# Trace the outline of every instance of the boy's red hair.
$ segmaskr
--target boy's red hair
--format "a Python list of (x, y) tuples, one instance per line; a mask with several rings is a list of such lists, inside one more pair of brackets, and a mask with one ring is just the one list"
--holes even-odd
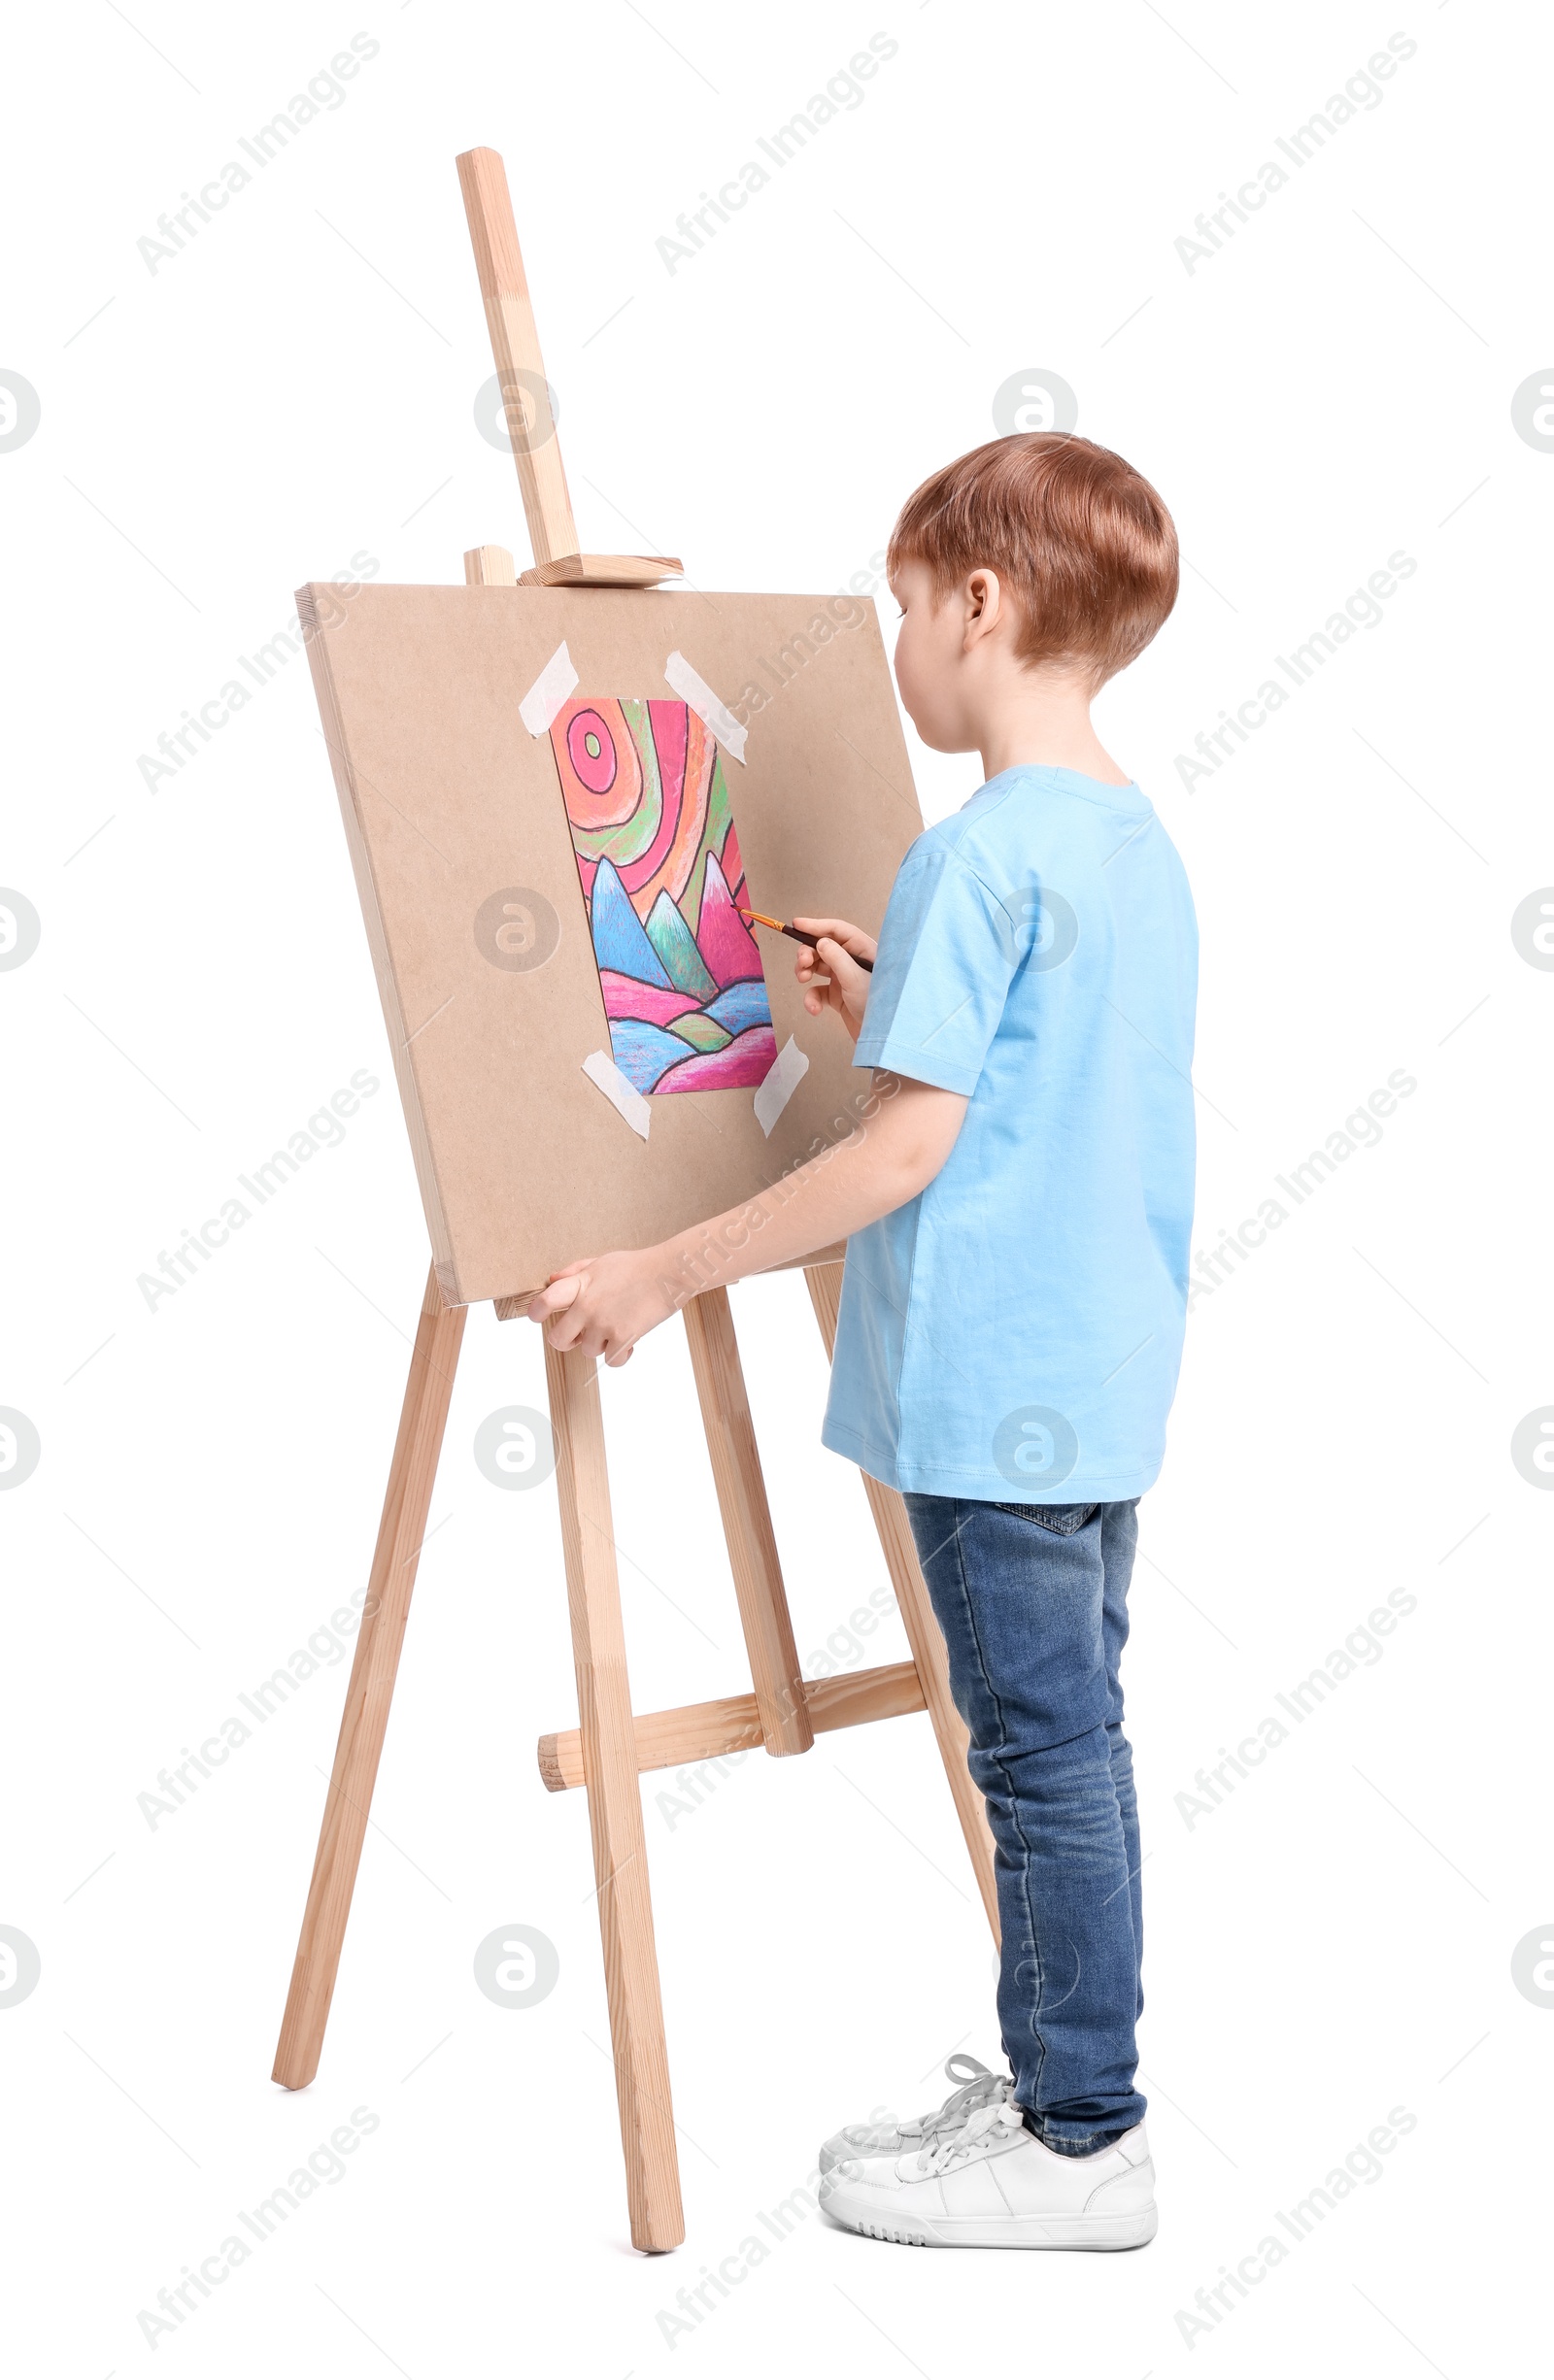
[(1154, 487), (1117, 453), (1072, 434), (1045, 432), (1005, 437), (972, 451), (935, 472), (907, 499), (891, 536), (886, 566), (892, 576), (902, 562), (921, 561), (930, 569), (936, 604), (979, 566), (995, 570), (1016, 602), (1020, 617), (1017, 656), (1028, 663), (1062, 661), (1082, 665), (1097, 687), (1136, 657), (1156, 634), (1174, 605), (1178, 587), (1178, 546), (1172, 519)]

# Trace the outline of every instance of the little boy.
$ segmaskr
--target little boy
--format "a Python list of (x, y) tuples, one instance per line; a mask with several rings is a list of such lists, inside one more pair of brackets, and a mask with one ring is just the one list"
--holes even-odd
[(726, 1280), (849, 1239), (825, 1443), (904, 1495), (995, 1841), (1002, 1954), (997, 2007), (1009, 2077), (976, 2072), (925, 2119), (836, 2133), (821, 2151), (823, 2207), (850, 2229), (912, 2243), (1124, 2249), (1154, 2236), (1154, 2180), (1135, 2078), (1141, 1927), (1136, 1809), (1119, 1678), (1139, 1498), (1157, 1478), (1182, 1345), (1193, 1194), (1196, 925), (1182, 864), (1151, 805), (1097, 740), (1091, 699), (1152, 640), (1176, 599), (1178, 555), (1171, 520), (1154, 489), (1118, 456), (1079, 437), (1040, 434), (997, 440), (938, 471), (908, 500), (890, 542), (887, 576), (903, 615), (894, 662), (903, 704), (929, 748), (980, 754), (987, 781), (960, 812), (920, 837), (901, 865), (878, 940), (843, 920), (796, 920), (820, 938), (796, 962), (810, 1014), (830, 1012), (875, 1078), (860, 1130), (750, 1204), (661, 1246), (573, 1264), (529, 1309), (553, 1341), (618, 1362), (679, 1303), (710, 1238), (728, 1252)]

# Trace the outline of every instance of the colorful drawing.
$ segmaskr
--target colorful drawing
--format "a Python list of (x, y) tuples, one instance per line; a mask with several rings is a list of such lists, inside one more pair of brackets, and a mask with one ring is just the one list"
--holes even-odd
[(640, 1093), (656, 1095), (760, 1085), (776, 1058), (775, 1039), (760, 954), (735, 905), (750, 905), (722, 756), (703, 721), (684, 701), (573, 697), (556, 715), (550, 732), (571, 829), (616, 1063)]

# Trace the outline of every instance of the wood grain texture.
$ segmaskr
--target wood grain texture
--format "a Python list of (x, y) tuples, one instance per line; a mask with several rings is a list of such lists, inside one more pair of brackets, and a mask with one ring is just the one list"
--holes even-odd
[[(761, 1719), (754, 1693), (637, 1716), (634, 1723), (637, 1768), (641, 1771), (673, 1767), (762, 1747)], [(806, 1708), (811, 1726), (818, 1734), (919, 1711), (926, 1707), (915, 1664), (906, 1661), (806, 1684)], [(551, 1793), (572, 1789), (586, 1783), (581, 1732), (575, 1729), (540, 1737), (536, 1754), (542, 1780)]]
[(538, 334), (525, 279), (503, 160), (496, 151), (481, 147), (459, 155), (456, 162), (498, 380), (507, 401), (508, 426), (535, 563), (541, 567), (557, 557), (577, 554), (579, 541), (553, 415)]
[(582, 1757), (587, 1788), (632, 2241), (640, 2250), (666, 2250), (685, 2237), (619, 1588), (599, 1392), (594, 1360), (546, 1344), (545, 1353), (578, 1694)]
[[(917, 1558), (906, 1510), (899, 1493), (863, 1473), (863, 1486), (868, 1499), (985, 1909), (996, 1942), (1000, 1938), (992, 1842), (984, 1800), (967, 1768), (968, 1734), (952, 1698), (945, 1646)], [(806, 1266), (807, 1284), (828, 1357), (834, 1352), (843, 1269), (839, 1264)]]
[(552, 587), (581, 585), (644, 587), (658, 585), (667, 578), (683, 576), (683, 565), (678, 557), (566, 553), (523, 572), (521, 584)]
[(727, 1292), (717, 1287), (688, 1301), (683, 1314), (766, 1752), (777, 1758), (809, 1751), (814, 1740)]
[(317, 2073), (384, 1738), (464, 1326), (465, 1309), (445, 1307), (432, 1270), (428, 1278), (418, 1329), (309, 1893), (272, 2077), (289, 2090), (303, 2089)]
[(465, 584), (471, 586), (516, 586), (517, 578), (514, 557), (508, 549), (495, 545), (484, 545), (465, 552), (463, 557)]

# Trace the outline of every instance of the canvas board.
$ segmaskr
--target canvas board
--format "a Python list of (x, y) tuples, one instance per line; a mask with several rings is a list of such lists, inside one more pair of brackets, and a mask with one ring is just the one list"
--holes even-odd
[(874, 606), (852, 597), (525, 587), (366, 586), (351, 594), (318, 584), (297, 596), (443, 1292), (456, 1305), (535, 1290), (562, 1263), (607, 1247), (646, 1245), (748, 1197), (852, 1126), (866, 1087), (833, 1020), (808, 1018), (793, 975), (795, 944), (740, 922), (738, 903), (778, 915), (837, 914), (877, 929), (899, 860), (922, 825)]

